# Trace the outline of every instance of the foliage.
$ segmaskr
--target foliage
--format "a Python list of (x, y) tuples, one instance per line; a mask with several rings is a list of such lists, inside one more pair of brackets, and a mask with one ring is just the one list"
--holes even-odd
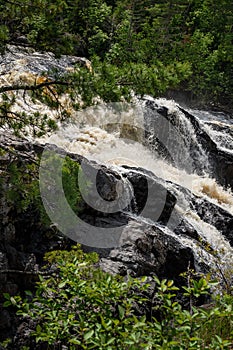
[(140, 94), (162, 95), (167, 89), (188, 89), (206, 101), (219, 102), (229, 105), (233, 96), (232, 75), (232, 0), (217, 2), (194, 0), (159, 1), (143, 0), (83, 1), (55, 0), (48, 2), (44, 0), (5, 1), (0, 1), (1, 18), (0, 23), (0, 47), (3, 52), (7, 44), (29, 45), (37, 49), (46, 51), (51, 50), (57, 55), (66, 54), (85, 56), (92, 60), (95, 74), (89, 74), (83, 70), (78, 74), (81, 85), (79, 86), (82, 96), (87, 96), (88, 104), (93, 103), (93, 95), (98, 96), (107, 101), (117, 101), (123, 96), (129, 99), (129, 89), (134, 90)]
[[(80, 166), (78, 163), (67, 156), (62, 166), (62, 177), (63, 189), (65, 194), (65, 198), (66, 198), (71, 208), (72, 208), (77, 214), (80, 208), (81, 199), (81, 195), (79, 191), (79, 178), (79, 174), (81, 171)], [(87, 184), (87, 179), (86, 182)]]
[[(46, 213), (41, 197), (39, 178), (40, 156), (36, 157), (33, 159), (29, 156), (25, 156), (25, 159), (16, 159), (14, 152), (11, 155), (11, 150), (4, 149), (0, 148), (0, 156), (3, 151), (4, 155), (9, 157), (9, 160), (2, 170), (2, 174), (6, 181), (8, 187), (6, 191), (6, 200), (9, 205), (15, 204), (16, 215), (20, 217), (23, 213), (34, 213), (34, 217), (38, 219), (38, 214), (41, 223), (48, 226), (50, 222)], [(62, 173), (62, 181), (66, 199), (73, 210), (77, 213), (81, 211), (81, 196), (79, 191), (78, 178), (80, 169), (80, 165), (78, 163), (67, 156), (63, 159), (59, 157), (54, 156), (52, 160), (50, 158), (48, 162), (59, 162), (58, 166), (61, 165)], [(47, 174), (55, 180), (57, 173)], [(0, 181), (0, 190), (3, 185), (5, 181)], [(55, 201), (56, 200), (55, 191), (54, 192)], [(57, 200), (59, 201), (59, 196)]]
[(11, 161), (8, 163), (3, 172), (4, 177), (7, 179), (8, 187), (6, 194), (7, 198), (6, 199), (9, 204), (14, 204), (18, 215), (24, 212), (33, 205), (38, 207), (42, 210), (42, 206), (40, 198), (39, 186), (38, 177), (38, 164), (35, 162), (37, 161), (31, 162), (19, 160), (18, 161), (14, 160), (14, 155), (11, 155)]
[(130, 101), (133, 92), (138, 95), (150, 94), (155, 96), (159, 93), (165, 92), (168, 87), (176, 86), (179, 81), (188, 77), (191, 71), (191, 68), (188, 63), (182, 63), (175, 61), (167, 66), (164, 66), (163, 63), (158, 61), (156, 64), (149, 67), (144, 63), (124, 63), (119, 67), (108, 61), (102, 62), (96, 55), (93, 59), (92, 64), (94, 74), (84, 68), (78, 69), (65, 77), (65, 78), (69, 80), (69, 89), (71, 97), (74, 103), (74, 108), (80, 108), (80, 105), (77, 105), (78, 98), (81, 98), (82, 104), (82, 108), (95, 104), (98, 98), (106, 102), (113, 102), (121, 101), (123, 97), (125, 100)]
[[(5, 293), (5, 306), (14, 306), (18, 308), (18, 313), (24, 322), (34, 321), (34, 327), (31, 331), (29, 339), (29, 348), (35, 347), (34, 340), (40, 348), (44, 346), (49, 349), (61, 349), (64, 344), (70, 349), (172, 349), (176, 350), (189, 349), (228, 349), (233, 340), (233, 329), (232, 296), (224, 295), (216, 298), (209, 308), (193, 306), (189, 309), (183, 307), (176, 294), (182, 292), (169, 280), (160, 280), (154, 276), (155, 288), (152, 299), (148, 300), (147, 291), (149, 284), (146, 278), (136, 279), (129, 278), (125, 281), (122, 277), (110, 275), (98, 269), (98, 258), (95, 253), (84, 254), (78, 245), (70, 251), (56, 251), (46, 254), (46, 259), (49, 266), (53, 266), (54, 273), (49, 277), (45, 278), (40, 277), (35, 295), (27, 291), (25, 300), (18, 296), (13, 297)], [(190, 299), (210, 292), (211, 282), (202, 277), (198, 280), (191, 280), (189, 286), (184, 287), (183, 292)], [(139, 315), (136, 305), (144, 305), (149, 302), (151, 306), (150, 315)]]
[(40, 136), (49, 131), (56, 129), (56, 125), (55, 121), (51, 119), (48, 115), (44, 113), (42, 114), (37, 111), (35, 112), (27, 113), (24, 111), (15, 111), (14, 109), (16, 102), (19, 97), (17, 93), (13, 93), (10, 95), (5, 93), (1, 95), (2, 99), (0, 105), (0, 125), (4, 126), (4, 128), (11, 128), (17, 136), (27, 135)]

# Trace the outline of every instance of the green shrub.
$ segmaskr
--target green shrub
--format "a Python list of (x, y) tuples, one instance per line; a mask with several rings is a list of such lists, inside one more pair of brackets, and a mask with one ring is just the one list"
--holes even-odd
[[(34, 320), (36, 327), (30, 332), (31, 349), (34, 340), (41, 347), (45, 346), (49, 349), (61, 349), (62, 344), (71, 349), (171, 349), (175, 350), (190, 349), (229, 349), (233, 339), (233, 318), (232, 307), (233, 297), (229, 295), (218, 297), (208, 308), (191, 306), (191, 309), (184, 308), (177, 298), (177, 292), (180, 292), (179, 288), (175, 287), (173, 281), (154, 279), (156, 285), (152, 301), (145, 297), (149, 285), (146, 278), (136, 279), (129, 278), (126, 282), (122, 277), (109, 275), (98, 269), (98, 256), (94, 253), (85, 255), (78, 245), (70, 251), (56, 251), (46, 254), (48, 265), (53, 267), (53, 274), (49, 277), (40, 277), (34, 297), (29, 291), (24, 301), (20, 296), (13, 297), (5, 293), (6, 301), (4, 306), (15, 305), (18, 309), (17, 314), (25, 321)], [(202, 278), (197, 281), (191, 279), (188, 286), (184, 287), (184, 294), (189, 298), (195, 298), (210, 292), (211, 284), (206, 279)], [(143, 305), (149, 302), (151, 306), (150, 316), (138, 316), (136, 305)]]

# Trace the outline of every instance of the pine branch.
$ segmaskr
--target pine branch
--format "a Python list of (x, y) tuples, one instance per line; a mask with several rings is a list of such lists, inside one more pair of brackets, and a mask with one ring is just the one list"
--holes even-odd
[(69, 84), (68, 82), (58, 81), (49, 81), (34, 85), (18, 85), (4, 86), (0, 87), (0, 93), (2, 93), (10, 91), (16, 91), (20, 90), (29, 91), (35, 91), (40, 89), (44, 87), (47, 87), (53, 85), (61, 85), (68, 86)]

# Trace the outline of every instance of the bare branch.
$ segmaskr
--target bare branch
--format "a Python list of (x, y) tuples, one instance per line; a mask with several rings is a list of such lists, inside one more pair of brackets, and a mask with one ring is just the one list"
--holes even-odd
[(14, 270), (2, 270), (1, 269), (0, 274), (13, 274), (30, 275), (43, 275), (47, 276), (51, 275), (51, 272), (43, 271), (30, 271)]

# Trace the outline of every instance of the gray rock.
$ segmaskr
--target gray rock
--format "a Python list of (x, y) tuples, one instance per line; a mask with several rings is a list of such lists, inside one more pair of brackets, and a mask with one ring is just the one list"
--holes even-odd
[(192, 250), (188, 247), (185, 247), (169, 230), (165, 230), (162, 226), (145, 224), (139, 221), (129, 221), (128, 225), (125, 227), (122, 233), (122, 244), (120, 247), (113, 249), (110, 253), (108, 258), (101, 259), (100, 264), (101, 268), (106, 271), (123, 275), (129, 274), (136, 277), (146, 275), (155, 274), (161, 277), (173, 278), (174, 279), (182, 272), (186, 271), (189, 265), (190, 266), (194, 267), (194, 258)]

